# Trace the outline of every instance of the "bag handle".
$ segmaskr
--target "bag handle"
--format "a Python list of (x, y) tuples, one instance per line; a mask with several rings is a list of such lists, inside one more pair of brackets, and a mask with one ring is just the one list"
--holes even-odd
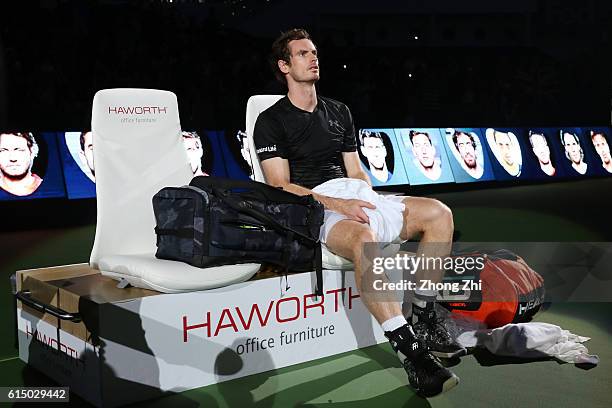
[(18, 292), (14, 295), (16, 299), (21, 301), (26, 305), (42, 313), (47, 313), (59, 319), (71, 321), (77, 323), (82, 321), (82, 316), (78, 313), (69, 312), (34, 298), (30, 290), (23, 290)]
[(276, 188), (264, 183), (250, 180), (239, 180), (210, 176), (195, 176), (189, 185), (201, 188), (213, 188), (229, 190), (234, 189), (245, 189), (263, 196), (268, 201), (274, 201), (278, 202), (303, 204), (304, 202), (302, 197), (284, 190)]

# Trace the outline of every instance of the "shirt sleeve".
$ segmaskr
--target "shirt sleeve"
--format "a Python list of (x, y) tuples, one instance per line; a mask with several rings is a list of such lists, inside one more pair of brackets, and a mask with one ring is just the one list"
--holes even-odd
[(260, 161), (275, 157), (279, 157), (286, 158), (285, 137), (285, 133), (282, 124), (268, 115), (267, 115), (265, 111), (259, 115), (254, 128), (254, 142), (257, 154)]
[(345, 122), (344, 126), (345, 130), (343, 141), (342, 152), (353, 152), (357, 150), (356, 138), (355, 129), (353, 121), (352, 116), (348, 107), (344, 104), (345, 114)]

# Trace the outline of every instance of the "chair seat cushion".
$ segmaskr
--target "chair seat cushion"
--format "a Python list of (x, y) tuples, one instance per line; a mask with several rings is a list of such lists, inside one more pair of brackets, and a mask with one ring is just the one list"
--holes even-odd
[(100, 259), (98, 264), (101, 274), (119, 280), (123, 278), (133, 286), (146, 288), (165, 293), (178, 293), (216, 288), (246, 281), (252, 277), (260, 268), (260, 264), (240, 264), (206, 268), (198, 268), (182, 262), (158, 259), (152, 254), (140, 254), (136, 255), (107, 255)]
[[(326, 245), (322, 245), (322, 261), (323, 269), (342, 270), (353, 270), (354, 267), (351, 261), (341, 256), (335, 254), (328, 249)], [(397, 240), (393, 242), (388, 244), (383, 248), (382, 252), (382, 256), (387, 257), (393, 257), (400, 250), (400, 246), (401, 240)]]
[(340, 270), (353, 270), (353, 263), (349, 260), (333, 253), (328, 249), (326, 245), (322, 245), (322, 263), (323, 269)]

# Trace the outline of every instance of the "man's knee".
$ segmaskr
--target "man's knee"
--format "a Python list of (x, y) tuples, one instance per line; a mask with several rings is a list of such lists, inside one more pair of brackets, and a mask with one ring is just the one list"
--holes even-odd
[(376, 233), (372, 229), (368, 227), (361, 228), (354, 233), (351, 248), (354, 255), (357, 256), (361, 254), (364, 249), (364, 245), (370, 242), (376, 242), (378, 241)]
[(430, 199), (426, 213), (426, 223), (431, 226), (443, 227), (448, 228), (453, 228), (453, 215), (451, 209), (446, 205), (440, 201), (435, 199)]

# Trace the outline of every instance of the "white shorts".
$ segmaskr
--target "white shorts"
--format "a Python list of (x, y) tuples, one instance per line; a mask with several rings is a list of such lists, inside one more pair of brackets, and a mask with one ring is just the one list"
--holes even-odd
[[(407, 196), (382, 195), (376, 192), (364, 181), (360, 179), (346, 178), (339, 178), (330, 180), (313, 188), (314, 193), (336, 198), (349, 199), (358, 199), (369, 202), (376, 206), (376, 209), (363, 208), (370, 220), (369, 224), (371, 229), (377, 234), (379, 242), (392, 242), (398, 240), (403, 224), (403, 214), (405, 207), (403, 201)], [(349, 217), (330, 210), (325, 210), (324, 219), (324, 223), (321, 229), (320, 238), (321, 242), (326, 243), (328, 235), (335, 224), (340, 221)]]

